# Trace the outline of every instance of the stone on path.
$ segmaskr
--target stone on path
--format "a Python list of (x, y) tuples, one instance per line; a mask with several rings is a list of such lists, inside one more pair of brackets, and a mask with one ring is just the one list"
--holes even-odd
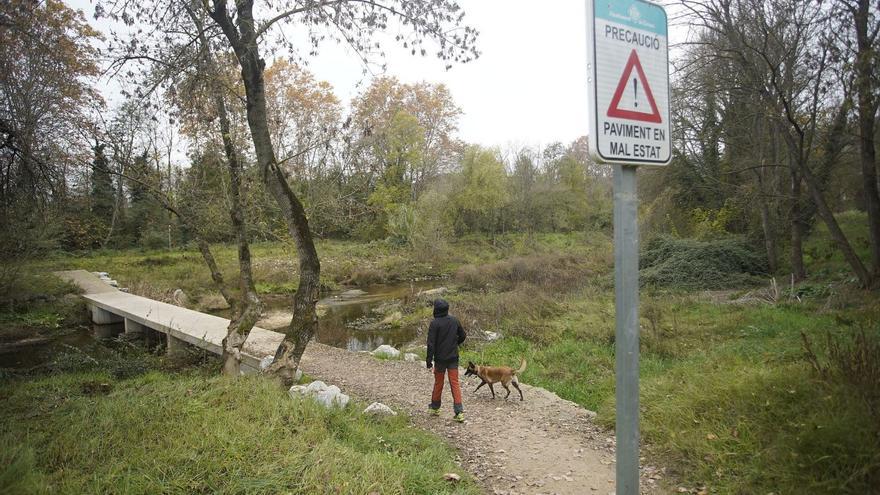
[(411, 353), (406, 353), (404, 356), (404, 360), (414, 362), (419, 360), (418, 355)]
[(108, 272), (91, 272), (95, 275), (102, 281), (107, 284), (113, 287), (118, 288), (118, 282), (110, 277)]
[(392, 358), (398, 358), (400, 355), (400, 351), (393, 347), (387, 344), (383, 344), (374, 350), (371, 354), (374, 356), (384, 356)]

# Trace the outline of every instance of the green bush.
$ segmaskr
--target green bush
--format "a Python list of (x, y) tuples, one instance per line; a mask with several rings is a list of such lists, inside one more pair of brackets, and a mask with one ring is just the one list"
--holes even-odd
[(519, 256), (488, 264), (462, 266), (455, 274), (455, 281), (468, 289), (479, 289), (492, 288), (502, 290), (511, 290), (523, 284), (534, 285), (550, 291), (569, 291), (581, 286), (591, 273), (591, 268), (584, 266), (584, 261), (576, 256), (565, 254), (544, 254), (540, 255)]
[(687, 289), (719, 289), (747, 285), (755, 282), (757, 276), (765, 275), (768, 271), (766, 259), (740, 238), (732, 238), (709, 241), (702, 241), (691, 239), (679, 239), (661, 235), (649, 241), (642, 252), (640, 259), (640, 280), (643, 285)]

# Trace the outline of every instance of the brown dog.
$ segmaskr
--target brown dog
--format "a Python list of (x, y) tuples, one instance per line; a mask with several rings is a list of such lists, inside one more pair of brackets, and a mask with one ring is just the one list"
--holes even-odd
[(519, 370), (504, 366), (500, 367), (479, 366), (469, 361), (465, 376), (473, 375), (480, 378), (481, 382), (474, 391), (475, 392), (484, 385), (488, 384), (492, 393), (492, 398), (495, 399), (495, 394), (493, 384), (500, 382), (507, 391), (506, 400), (511, 392), (508, 386), (510, 383), (518, 390), (522, 402), (523, 395), (518, 383), (517, 373), (522, 373), (526, 368), (526, 361), (523, 357), (521, 363)]

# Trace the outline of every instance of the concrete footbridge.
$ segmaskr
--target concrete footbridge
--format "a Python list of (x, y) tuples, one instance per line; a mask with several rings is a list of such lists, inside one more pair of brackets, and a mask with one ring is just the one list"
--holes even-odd
[[(84, 291), (81, 297), (85, 300), (90, 310), (93, 323), (128, 334), (140, 334), (149, 340), (155, 337), (156, 332), (166, 335), (168, 354), (181, 353), (189, 345), (217, 354), (222, 354), (222, 342), (226, 335), (230, 320), (120, 291), (104, 282), (93, 274), (84, 270), (54, 272), (57, 276), (78, 286)], [(274, 356), (285, 336), (280, 333), (253, 327), (242, 349), (242, 370), (250, 372), (259, 370), (259, 363), (265, 356)], [(124, 330), (119, 327), (124, 323)]]

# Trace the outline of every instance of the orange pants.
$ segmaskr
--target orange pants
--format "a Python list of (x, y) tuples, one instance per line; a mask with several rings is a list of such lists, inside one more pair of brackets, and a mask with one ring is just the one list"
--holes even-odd
[[(459, 370), (456, 365), (455, 367), (448, 367), (445, 372), (449, 377), (449, 381), (453, 399), (455, 413), (463, 412), (463, 408), (459, 380)], [(439, 409), (441, 405), (441, 401), (444, 382), (444, 371), (438, 371), (435, 368), (434, 377), (434, 385), (432, 393), (432, 400), (430, 408), (435, 409)]]

